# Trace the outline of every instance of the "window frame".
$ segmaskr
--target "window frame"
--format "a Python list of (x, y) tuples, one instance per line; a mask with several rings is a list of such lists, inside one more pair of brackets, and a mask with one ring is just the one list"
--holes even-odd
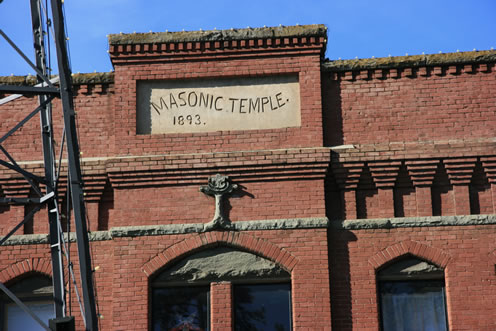
[[(284, 283), (289, 285), (289, 314), (291, 330), (293, 323), (293, 312), (292, 305), (293, 297), (291, 273), (286, 270), (279, 264), (265, 257), (246, 250), (235, 247), (220, 245), (208, 249), (195, 251), (169, 265), (164, 266), (148, 279), (148, 329), (153, 331), (153, 311), (154, 307), (153, 296), (153, 290), (157, 288), (194, 287), (208, 286), (209, 288), (207, 299), (208, 321), (208, 328), (211, 329), (211, 306), (212, 284), (220, 282), (229, 282), (231, 285), (231, 312), (232, 327), (234, 327), (234, 286), (239, 285), (254, 285), (259, 284), (264, 285)], [(181, 279), (169, 272), (177, 270), (176, 268), (183, 268), (189, 259), (204, 259), (215, 258), (217, 254), (224, 254), (226, 253), (237, 253), (253, 255), (257, 261), (261, 259), (273, 265), (268, 274), (259, 275), (255, 272), (261, 267), (259, 266), (245, 270), (245, 274), (232, 275), (227, 273), (218, 277), (213, 278), (209, 276), (198, 279)], [(245, 263), (243, 266), (252, 265), (249, 263)], [(211, 264), (207, 265), (215, 265), (215, 263)], [(210, 269), (206, 268), (207, 272)]]
[[(379, 330), (385, 331), (384, 326), (383, 312), (384, 308), (382, 302), (382, 288), (384, 283), (397, 283), (404, 282), (402, 283), (438, 282), (442, 283), (441, 291), (444, 307), (444, 312), (446, 331), (450, 331), (448, 315), (446, 292), (446, 284), (445, 280), (444, 269), (437, 266), (430, 262), (412, 255), (410, 255), (397, 260), (396, 260), (377, 270), (376, 275), (376, 295), (378, 310)], [(412, 275), (410, 274), (401, 275), (396, 273), (388, 274), (388, 270), (403, 263), (408, 263), (409, 261), (413, 262), (415, 261), (424, 262), (436, 269)]]
[[(27, 305), (35, 303), (49, 303), (53, 305), (53, 316), (55, 319), (55, 309), (53, 296), (45, 293), (38, 294), (34, 293), (22, 292), (16, 289), (11, 289), (19, 283), (31, 281), (36, 281), (36, 279), (44, 279), (46, 282), (48, 279), (51, 285), (51, 278), (43, 274), (34, 273), (34, 274), (25, 275), (22, 279), (14, 280), (11, 284), (7, 286), (21, 301)], [(17, 304), (13, 301), (2, 291), (0, 291), (0, 325), (3, 330), (7, 330), (8, 325), (7, 310), (8, 306), (17, 306)], [(49, 321), (46, 321), (47, 326)]]

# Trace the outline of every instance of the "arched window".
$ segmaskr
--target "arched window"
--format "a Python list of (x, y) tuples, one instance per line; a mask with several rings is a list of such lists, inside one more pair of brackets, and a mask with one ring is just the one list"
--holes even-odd
[[(36, 274), (18, 281), (8, 287), (11, 292), (12, 292), (43, 321), (48, 325), (48, 320), (56, 317), (55, 316), (53, 297), (53, 289), (52, 282), (50, 278), (42, 275)], [(44, 330), (30, 315), (26, 313), (4, 293), (1, 291), (0, 299), (1, 329), (7, 331), (29, 330), (31, 331)]]
[(383, 331), (420, 331), (424, 330), (435, 331), (448, 331), (447, 321), (445, 293), (444, 270), (433, 264), (414, 257), (408, 257), (382, 269), (377, 273), (379, 301), (380, 305), (381, 326)]
[(210, 283), (227, 282), (232, 283), (232, 294), (233, 312), (227, 312), (234, 317), (234, 330), (291, 330), (291, 297), (290, 274), (275, 263), (254, 254), (226, 247), (217, 247), (191, 255), (159, 273), (151, 282), (151, 292), (152, 330), (157, 331), (193, 330), (200, 331), (210, 330), (210, 300), (218, 300), (210, 292)]

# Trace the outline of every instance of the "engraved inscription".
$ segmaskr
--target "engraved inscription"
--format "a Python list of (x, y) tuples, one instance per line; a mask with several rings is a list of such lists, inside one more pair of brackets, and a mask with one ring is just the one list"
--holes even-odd
[(220, 79), (188, 81), (143, 81), (138, 84), (137, 134), (142, 134), (204, 132), (226, 130), (243, 130), (266, 129), (300, 126), (300, 108), (299, 85), (296, 76), (277, 76), (271, 77), (232, 79)]

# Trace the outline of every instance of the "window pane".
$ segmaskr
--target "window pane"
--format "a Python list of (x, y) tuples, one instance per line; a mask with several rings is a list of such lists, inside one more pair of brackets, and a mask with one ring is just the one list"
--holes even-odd
[(235, 330), (246, 331), (256, 330), (265, 331), (287, 331), (291, 330), (291, 306), (290, 297), (291, 295), (290, 284), (265, 284), (261, 285), (239, 285), (234, 287), (235, 323)]
[(447, 330), (446, 321), (446, 313), (444, 293), (444, 281), (392, 281), (390, 282), (380, 282), (380, 289), (383, 331), (443, 331)]
[[(17, 304), (13, 304), (6, 305), (7, 326), (6, 330), (9, 331), (30, 330), (31, 331), (44, 330), (32, 317), (21, 309)], [(30, 308), (33, 312), (35, 314), (47, 325), (49, 319), (55, 318), (54, 306), (53, 303), (28, 303), (24, 302), (24, 304)]]
[(209, 291), (208, 287), (177, 287), (175, 288), (161, 288), (153, 289), (152, 300), (152, 325), (154, 331), (204, 331), (208, 330), (208, 299)]

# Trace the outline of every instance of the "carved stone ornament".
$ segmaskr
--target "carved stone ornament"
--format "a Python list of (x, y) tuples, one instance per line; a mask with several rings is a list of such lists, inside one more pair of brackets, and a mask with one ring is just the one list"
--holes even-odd
[(210, 177), (208, 181), (208, 185), (202, 186), (200, 187), (200, 191), (205, 194), (211, 196), (215, 197), (215, 213), (213, 219), (208, 223), (204, 227), (204, 231), (208, 231), (218, 229), (228, 229), (232, 227), (229, 219), (225, 212), (224, 207), (224, 203), (223, 198), (238, 188), (238, 184), (232, 184), (229, 179), (229, 177), (221, 174), (217, 174), (214, 176)]

